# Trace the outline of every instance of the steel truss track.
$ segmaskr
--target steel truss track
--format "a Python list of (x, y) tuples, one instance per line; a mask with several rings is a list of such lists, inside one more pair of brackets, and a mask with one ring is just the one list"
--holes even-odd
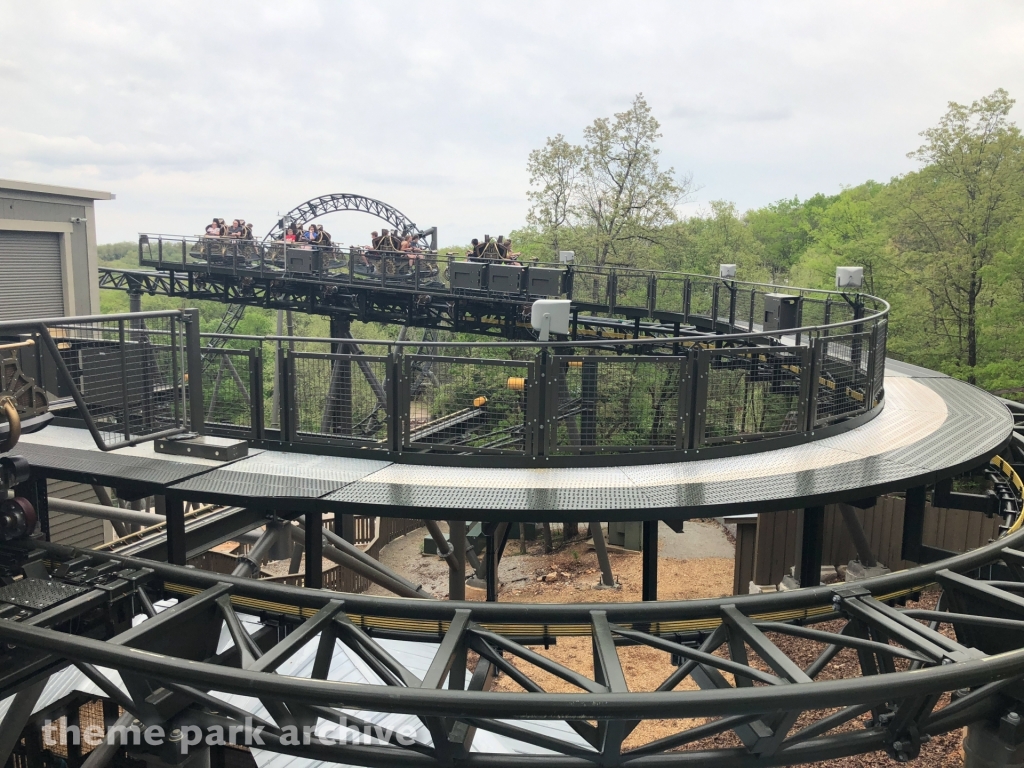
[[(740, 766), (785, 765), (882, 750), (901, 760), (911, 759), (928, 738), (1006, 711), (1024, 677), (1024, 539), (1022, 530), (976, 551), (934, 564), (858, 583), (764, 595), (646, 604), (481, 604), (385, 599), (271, 585), (153, 562), (43, 544), (61, 581), (79, 588), (79, 595), (37, 614), (0, 619), (0, 638), (8, 645), (0, 667), (0, 696), (9, 695), (72, 663), (144, 724), (242, 725), (250, 713), (209, 693), (257, 696), (275, 721), (256, 719), (268, 749), (342, 763), (370, 766)], [(406, 745), (387, 742), (286, 744), (285, 726), (344, 721), (358, 730), (375, 713), (409, 713), (430, 736)], [(677, 665), (655, 692), (630, 691), (622, 661), (634, 645), (671, 653)], [(595, 674), (587, 677), (530, 649), (568, 635), (590, 636)], [(339, 642), (360, 656), (381, 684), (351, 684), (329, 679), (330, 662)], [(415, 675), (381, 643), (390, 638), (436, 645), (427, 673)], [(490, 731), (545, 750), (543, 754), (489, 754), (469, 751), (477, 731)], [(686, 719), (677, 732), (653, 742), (624, 744), (644, 720)], [(893, 604), (936, 581), (944, 591), (936, 610), (905, 609)], [(309, 678), (276, 673), (295, 653), (315, 640), (317, 651)], [(179, 604), (132, 628), (130, 616), (157, 598), (178, 597)], [(787, 636), (817, 645), (812, 663), (802, 665), (785, 651)], [(532, 670), (540, 669), (574, 688), (572, 693), (546, 693)], [(494, 692), (491, 687), (496, 672), (509, 676), (525, 693)], [(251, 636), (242, 629), (238, 614), (258, 614), (266, 626)], [(857, 677), (835, 660), (844, 649), (857, 654)], [(116, 668), (129, 689), (127, 695), (95, 667)], [(234, 648), (216, 654), (222, 626), (234, 640)], [(562, 722), (557, 730), (538, 730), (530, 721)], [(465, 671), (467, 651), (478, 657), (472, 675)], [(955, 640), (938, 631), (942, 625), (954, 627)], [(700, 690), (679, 690), (690, 680)]]

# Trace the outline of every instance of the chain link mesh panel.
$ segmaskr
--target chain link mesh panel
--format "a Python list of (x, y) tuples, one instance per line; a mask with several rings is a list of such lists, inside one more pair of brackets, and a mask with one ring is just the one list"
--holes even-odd
[[(184, 351), (182, 324), (178, 315), (150, 317), (82, 322), (68, 321), (49, 325), (49, 332), (71, 377), (71, 385), (77, 388), (98, 431), (108, 448), (172, 429), (183, 428), (186, 400), (187, 363)], [(71, 396), (67, 383), (54, 376), (58, 388), (57, 397)]]
[[(534, 364), (530, 362), (416, 355), (407, 355), (404, 363), (405, 445), (411, 447), (428, 447), (435, 450), (464, 452), (495, 452), (520, 454), (528, 451), (532, 443), (529, 434), (535, 425), (528, 417), (528, 401), (533, 389)], [(416, 381), (429, 380), (430, 386), (416, 387)]]
[(294, 373), (295, 430), (297, 439), (313, 437), (377, 443), (383, 448), (387, 434), (388, 359), (384, 357), (343, 353), (337, 354), (293, 352), (289, 354)]
[(803, 348), (786, 350), (778, 347), (758, 348), (707, 350), (700, 353), (699, 363), (702, 385), (698, 392), (698, 409), (703, 408), (699, 424), (698, 442), (703, 445), (732, 442), (764, 436), (801, 431), (802, 395), (801, 383)]
[(252, 417), (253, 398), (251, 368), (255, 355), (252, 350), (208, 349), (204, 351), (203, 385), (205, 421), (207, 425), (227, 430), (241, 430), (247, 433), (253, 430)]
[(680, 402), (688, 391), (686, 356), (630, 356), (553, 356), (552, 368), (557, 384), (557, 422), (555, 426), (555, 452), (560, 453), (578, 453), (643, 449), (669, 449), (679, 447), (686, 428), (681, 418), (686, 416), (686, 408), (680, 414)]
[(714, 291), (714, 286), (717, 281), (711, 278), (691, 278), (691, 293), (690, 300), (689, 315), (711, 319)]
[(874, 378), (870, 407), (873, 407), (875, 401), (880, 398), (884, 386), (885, 368), (887, 348), (887, 320), (880, 320), (876, 326), (875, 346), (873, 354)]
[(872, 352), (870, 332), (818, 338), (817, 345), (818, 374), (815, 423), (821, 426), (865, 411), (870, 397), (868, 377), (869, 361)]
[(615, 274), (615, 306), (625, 308), (644, 309), (648, 308), (649, 296), (648, 292), (649, 280), (649, 273), (629, 270), (617, 270)]
[(669, 275), (658, 275), (656, 285), (656, 299), (655, 310), (661, 312), (670, 312), (682, 315), (685, 310), (685, 300), (686, 282), (685, 278), (673, 277)]

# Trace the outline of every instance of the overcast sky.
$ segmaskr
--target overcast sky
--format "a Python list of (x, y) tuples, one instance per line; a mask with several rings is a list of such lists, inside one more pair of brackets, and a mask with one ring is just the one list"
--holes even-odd
[[(1024, 2), (658, 2), (628, 1), (402, 2), (33, 2), (0, 0), (0, 177), (113, 191), (118, 200), (97, 205), (99, 242), (133, 239), (138, 231), (196, 233), (211, 216), (248, 218), (264, 233), (278, 214), (322, 193), (355, 192), (387, 201), (422, 227), (439, 226), (442, 243), (466, 242), (477, 234), (507, 232), (525, 221), (528, 153), (557, 132), (579, 142), (585, 124), (625, 108), (642, 91), (662, 125), (663, 163), (692, 176), (700, 188), (685, 214), (714, 199), (728, 199), (746, 210), (787, 196), (832, 193), (870, 178), (885, 180), (914, 167), (905, 154), (919, 145), (918, 133), (938, 120), (950, 100), (969, 102), (1001, 86), (1024, 98)], [(335, 217), (328, 226), (339, 240), (362, 242), (370, 222)]]

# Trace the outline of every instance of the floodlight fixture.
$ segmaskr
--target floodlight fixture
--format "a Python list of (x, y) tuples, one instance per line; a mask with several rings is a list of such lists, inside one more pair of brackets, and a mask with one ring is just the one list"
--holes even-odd
[(571, 307), (571, 301), (563, 299), (539, 299), (534, 302), (531, 309), (531, 326), (539, 333), (538, 340), (543, 341), (548, 341), (550, 332), (566, 335), (569, 333), (569, 326)]
[(863, 285), (863, 267), (855, 266), (840, 266), (836, 268), (836, 288), (841, 289), (860, 289)]
[(731, 280), (735, 279), (737, 267), (736, 264), (719, 264), (720, 278), (724, 280)]

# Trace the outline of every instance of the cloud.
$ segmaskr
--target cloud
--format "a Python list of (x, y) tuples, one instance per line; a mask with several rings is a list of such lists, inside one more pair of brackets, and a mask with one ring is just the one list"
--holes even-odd
[(1024, 95), (1024, 5), (993, 1), (982, 14), (964, 3), (912, 0), (901, 4), (698, 2), (582, 0), (475, 3), (465, 0), (256, 4), (233, 0), (213, 4), (179, 0), (155, 4), (0, 1), (0, 176), (112, 190), (119, 198), (97, 211), (100, 240), (131, 238), (140, 229), (191, 232), (210, 215), (242, 215), (268, 229), (276, 213), (324, 192), (350, 190), (386, 200), (425, 226), (439, 224), (442, 242), (464, 242), (483, 231), (509, 231), (526, 218), (526, 154), (558, 132), (577, 142), (592, 119), (622, 110), (642, 91), (662, 124), (662, 160), (701, 185), (693, 209), (713, 199), (735, 200), (740, 209), (896, 174), (912, 167), (904, 154), (919, 143), (918, 132), (937, 121), (949, 100), (970, 101), (1000, 86)]

